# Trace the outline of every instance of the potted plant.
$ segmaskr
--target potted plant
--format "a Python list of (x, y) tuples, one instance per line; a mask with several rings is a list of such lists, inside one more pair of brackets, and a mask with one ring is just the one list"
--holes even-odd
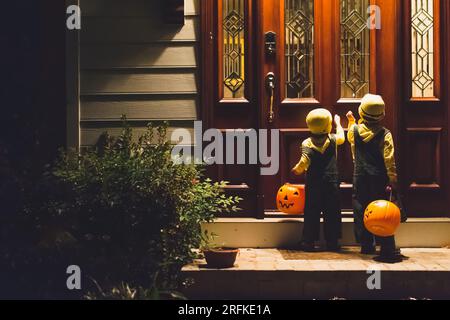
[(218, 246), (213, 244), (214, 239), (217, 235), (212, 234), (209, 237), (207, 231), (205, 231), (202, 241), (201, 251), (203, 254), (207, 263), (207, 266), (211, 268), (221, 269), (226, 268), (232, 268), (235, 264), (236, 259), (239, 253), (239, 249), (235, 248), (230, 248)]

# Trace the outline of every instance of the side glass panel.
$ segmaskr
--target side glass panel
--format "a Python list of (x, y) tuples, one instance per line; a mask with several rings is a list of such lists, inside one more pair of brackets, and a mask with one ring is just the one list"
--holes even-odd
[(222, 23), (223, 27), (223, 74), (224, 98), (229, 99), (240, 99), (245, 97), (245, 40), (246, 36), (245, 23), (245, 0), (222, 0), (223, 15), (223, 19)]
[(285, 57), (286, 87), (286, 97), (290, 99), (306, 98), (310, 98), (314, 97), (314, 0), (285, 0), (285, 32), (286, 36)]
[(411, 24), (412, 46), (412, 98), (423, 98), (434, 97), (434, 0), (411, 0)]
[(369, 0), (340, 0), (341, 42), (341, 98), (361, 98), (369, 92), (370, 78), (370, 31), (367, 27)]

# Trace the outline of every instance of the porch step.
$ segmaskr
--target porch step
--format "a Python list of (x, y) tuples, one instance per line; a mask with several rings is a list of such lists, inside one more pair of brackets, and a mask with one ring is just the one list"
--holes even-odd
[[(263, 220), (242, 218), (221, 218), (210, 224), (203, 225), (203, 229), (208, 231), (217, 235), (214, 241), (216, 245), (229, 247), (244, 248), (282, 248), (291, 247), (299, 242), (300, 237), (302, 233), (304, 221), (303, 219), (283, 218), (268, 218)], [(414, 219), (410, 218), (408, 222), (401, 225), (396, 235), (397, 244), (404, 248), (442, 248), (450, 245), (450, 219), (446, 218), (420, 219)], [(352, 246), (356, 245), (353, 230), (353, 218), (343, 218), (343, 234), (342, 245), (348, 246)]]
[[(400, 299), (417, 298), (450, 299), (450, 249), (405, 249), (401, 252), (409, 259), (401, 263), (392, 265), (375, 263), (370, 256), (361, 256), (356, 248), (346, 248), (341, 254), (325, 253), (305, 253), (287, 250), (269, 249), (242, 249), (234, 268), (220, 270), (206, 268), (204, 260), (199, 260), (192, 264), (184, 267), (182, 271), (184, 277), (194, 283), (183, 291), (189, 299), (329, 299), (335, 298), (356, 299), (377, 298)], [(367, 286), (368, 279), (372, 274), (368, 270), (380, 270), (380, 290), (369, 290)]]

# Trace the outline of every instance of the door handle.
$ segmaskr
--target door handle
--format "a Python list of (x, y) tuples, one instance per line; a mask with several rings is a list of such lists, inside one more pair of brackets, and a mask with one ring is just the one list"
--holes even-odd
[(275, 75), (273, 72), (269, 72), (266, 76), (266, 88), (268, 92), (270, 98), (269, 115), (269, 123), (273, 123), (275, 118), (274, 105), (274, 101), (275, 81)]

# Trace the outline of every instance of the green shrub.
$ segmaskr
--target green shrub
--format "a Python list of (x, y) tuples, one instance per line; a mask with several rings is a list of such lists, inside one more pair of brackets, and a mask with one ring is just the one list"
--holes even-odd
[(26, 212), (26, 217), (37, 230), (40, 250), (57, 251), (56, 256), (69, 263), (80, 265), (85, 283), (92, 283), (86, 290), (104, 288), (105, 292), (112, 290), (113, 294), (107, 297), (114, 297), (123, 292), (129, 292), (128, 287), (158, 288), (162, 290), (176, 289), (179, 283), (178, 275), (182, 266), (196, 257), (193, 249), (198, 248), (205, 235), (201, 233), (200, 223), (212, 221), (217, 213), (238, 210), (239, 197), (226, 197), (223, 192), (224, 183), (214, 183), (204, 178), (198, 166), (188, 164), (176, 165), (171, 158), (172, 147), (166, 140), (166, 125), (155, 127), (149, 125), (147, 130), (135, 143), (132, 137), (132, 131), (125, 122), (122, 134), (116, 138), (104, 135), (102, 144), (81, 154), (64, 151), (54, 167), (50, 169), (30, 200)]

